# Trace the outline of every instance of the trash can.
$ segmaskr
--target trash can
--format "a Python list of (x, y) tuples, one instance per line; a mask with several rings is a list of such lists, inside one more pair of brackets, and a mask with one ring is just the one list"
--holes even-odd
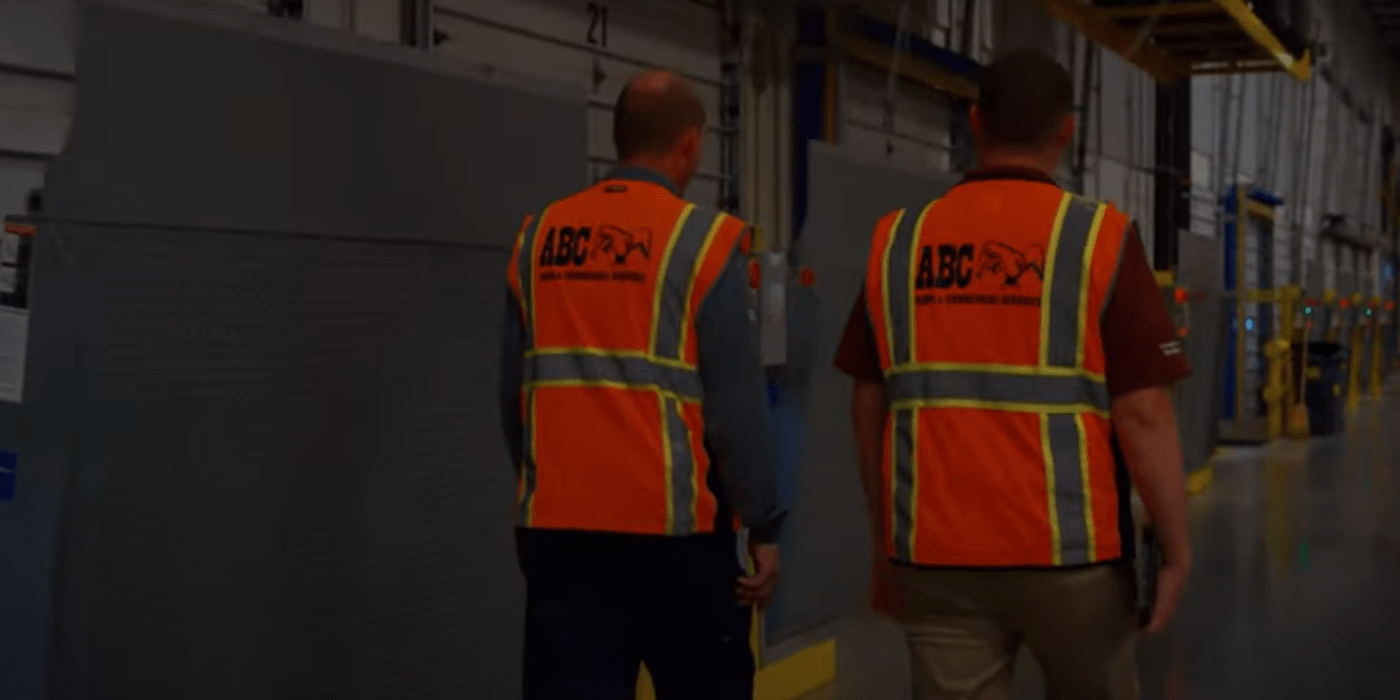
[[(1331, 435), (1341, 432), (1345, 425), (1345, 392), (1347, 352), (1341, 344), (1329, 342), (1315, 341), (1308, 343), (1307, 368), (1307, 379), (1305, 385), (1304, 400), (1308, 411), (1310, 434), (1315, 435)], [(1301, 351), (1301, 344), (1294, 344), (1295, 361)]]

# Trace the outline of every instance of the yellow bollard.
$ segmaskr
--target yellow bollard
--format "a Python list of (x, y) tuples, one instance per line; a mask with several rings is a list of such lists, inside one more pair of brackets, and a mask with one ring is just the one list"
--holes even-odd
[(1276, 338), (1269, 341), (1265, 349), (1267, 372), (1266, 382), (1262, 393), (1265, 404), (1266, 432), (1267, 439), (1272, 440), (1279, 438), (1283, 432), (1284, 403), (1287, 396), (1286, 382), (1284, 378), (1285, 364), (1284, 357), (1289, 354), (1289, 346), (1285, 338)]
[[(1348, 411), (1358, 410), (1360, 403), (1360, 370), (1364, 349), (1363, 338), (1364, 328), (1359, 318), (1354, 318), (1350, 328), (1350, 340), (1348, 350), (1348, 375), (1346, 393), (1346, 407)], [(1356, 307), (1360, 301), (1360, 293), (1353, 295), (1351, 307)], [(1354, 309), (1353, 313), (1358, 313), (1360, 309)]]

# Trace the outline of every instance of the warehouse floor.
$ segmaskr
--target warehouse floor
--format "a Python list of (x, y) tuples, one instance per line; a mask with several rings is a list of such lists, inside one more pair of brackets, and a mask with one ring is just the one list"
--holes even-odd
[[(1345, 435), (1227, 451), (1216, 460), (1214, 485), (1193, 501), (1194, 572), (1192, 582), (1172, 629), (1165, 636), (1143, 642), (1140, 655), (1143, 700), (1207, 700), (1319, 698), (1400, 699), (1400, 385), (1393, 377), (1385, 396), (1352, 416)], [(839, 635), (837, 684), (813, 693), (807, 700), (903, 700), (908, 697), (907, 664), (894, 626), (872, 617), (847, 622)], [(1040, 698), (1041, 681), (1030, 657), (1022, 660), (1017, 698)]]

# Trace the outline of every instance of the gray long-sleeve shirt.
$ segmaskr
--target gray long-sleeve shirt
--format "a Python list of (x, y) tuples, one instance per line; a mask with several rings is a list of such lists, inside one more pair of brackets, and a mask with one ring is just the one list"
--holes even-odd
[[(776, 477), (777, 452), (767, 405), (766, 379), (759, 356), (756, 319), (748, 301), (747, 268), (743, 257), (736, 249), (698, 310), (696, 329), (698, 368), (703, 391), (702, 415), (705, 423), (705, 445), (724, 485), (717, 495), (723, 505), (735, 509), (754, 542), (776, 543), (785, 514), (779, 507)], [(507, 446), (516, 469), (523, 463), (523, 433), (521, 403), (526, 336), (517, 299), (508, 292), (504, 319), (500, 380), (501, 417)], [(675, 187), (654, 172), (627, 167), (613, 173), (609, 178), (642, 180), (662, 184), (675, 191)]]

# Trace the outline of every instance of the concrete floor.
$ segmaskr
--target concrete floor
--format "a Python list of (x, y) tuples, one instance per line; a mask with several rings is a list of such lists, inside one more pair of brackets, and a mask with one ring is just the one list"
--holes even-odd
[[(1172, 628), (1160, 638), (1144, 640), (1139, 649), (1143, 700), (1307, 699), (1386, 700), (1400, 698), (1400, 386), (1393, 380), (1385, 397), (1352, 415), (1346, 434), (1299, 443), (1282, 441), (1266, 447), (1233, 449), (1217, 459), (1214, 485), (1192, 502), (1195, 566), (1190, 586)], [(907, 660), (896, 627), (872, 616), (844, 622), (839, 633), (837, 684), (812, 694), (807, 700), (904, 700), (909, 697)], [(1041, 681), (1029, 656), (1019, 664), (1018, 698), (1041, 698)]]

